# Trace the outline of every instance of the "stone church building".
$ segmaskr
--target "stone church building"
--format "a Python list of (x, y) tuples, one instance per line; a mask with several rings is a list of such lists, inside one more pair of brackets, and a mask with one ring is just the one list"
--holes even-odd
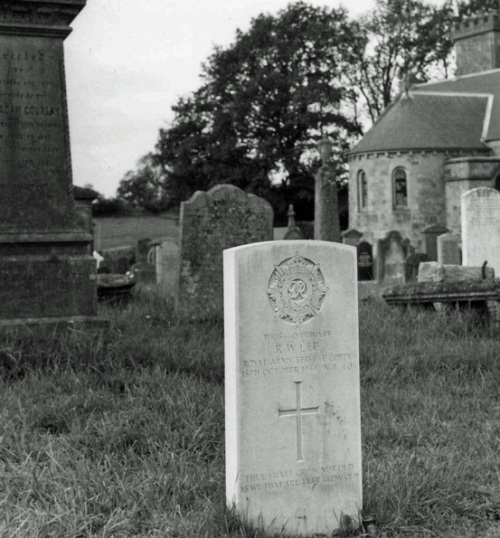
[(391, 104), (357, 145), (350, 151), (349, 216), (349, 229), (362, 233), (362, 240), (374, 244), (392, 230), (397, 230), (418, 252), (425, 252), (423, 230), (434, 225), (444, 226), (454, 233), (460, 234), (460, 197), (462, 193), (475, 187), (490, 186), (500, 189), (500, 12), (466, 21), (456, 28), (453, 35), (457, 58), (456, 78), (435, 82), (412, 85)]

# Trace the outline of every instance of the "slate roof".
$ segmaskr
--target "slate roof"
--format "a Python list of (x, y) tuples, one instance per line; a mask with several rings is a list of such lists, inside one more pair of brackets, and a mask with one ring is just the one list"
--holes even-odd
[(358, 144), (350, 152), (351, 154), (382, 151), (435, 150), (487, 150), (486, 142), (500, 139), (500, 68), (496, 70), (459, 77), (445, 81), (415, 85), (411, 87), (409, 92), (401, 95), (388, 107)]

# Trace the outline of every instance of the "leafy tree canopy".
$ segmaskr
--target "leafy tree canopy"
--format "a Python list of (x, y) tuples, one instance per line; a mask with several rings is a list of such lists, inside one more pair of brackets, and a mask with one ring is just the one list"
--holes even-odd
[(231, 183), (268, 199), (279, 216), (285, 217), (289, 203), (294, 202), (299, 219), (312, 218), (313, 200), (313, 171), (318, 164), (314, 145), (323, 133), (333, 141), (341, 178), (344, 152), (361, 133), (362, 109), (366, 109), (368, 119), (374, 121), (412, 76), (423, 82), (433, 78), (450, 76), (454, 69), (451, 35), (452, 27), (462, 19), (498, 9), (498, 0), (447, 0), (439, 6), (420, 0), (376, 0), (375, 8), (358, 22), (350, 21), (345, 10), (325, 7), (314, 7), (300, 0), (273, 15), (263, 14), (253, 19), (247, 32), (238, 31), (234, 42), (227, 47), (217, 47), (202, 68), (202, 84), (194, 93), (181, 98), (173, 108), (174, 118), (167, 127), (161, 130), (154, 154), (149, 154), (140, 161), (136, 171), (128, 172), (119, 187), (118, 198), (129, 205), (157, 211), (186, 199), (197, 190), (207, 190), (217, 183)]
[(285, 194), (281, 209), (286, 211), (287, 197), (302, 198), (311, 204), (313, 187), (312, 171), (316, 152), (311, 152), (322, 133), (328, 133), (335, 145), (338, 154), (347, 148), (353, 136), (360, 133), (354, 110), (355, 94), (349, 82), (360, 59), (359, 54), (364, 49), (365, 37), (359, 23), (349, 21), (346, 10), (313, 6), (298, 1), (275, 15), (264, 14), (253, 19), (247, 32), (238, 31), (234, 43), (226, 48), (217, 47), (203, 67), (203, 85), (196, 91), (173, 107), (175, 117), (169, 128), (161, 130), (157, 148), (158, 160), (167, 172), (168, 184), (177, 199), (184, 199), (196, 189), (206, 189), (218, 183), (230, 182), (246, 190), (272, 198), (276, 188)]
[(158, 164), (152, 153), (148, 153), (138, 161), (136, 170), (127, 172), (121, 181), (117, 190), (117, 199), (122, 202), (131, 209), (144, 209), (151, 212), (159, 212), (167, 208), (169, 201), (165, 186), (165, 180), (162, 168)]
[(374, 9), (362, 17), (362, 24), (368, 34), (366, 46), (359, 70), (353, 80), (353, 85), (357, 88), (364, 99), (370, 120), (374, 121), (406, 83), (416, 79), (422, 83), (433, 78), (446, 78), (453, 74), (454, 68), (452, 33), (453, 26), (464, 18), (478, 15), (498, 9), (498, 0), (446, 0), (443, 5), (438, 6), (418, 0), (376, 0)]

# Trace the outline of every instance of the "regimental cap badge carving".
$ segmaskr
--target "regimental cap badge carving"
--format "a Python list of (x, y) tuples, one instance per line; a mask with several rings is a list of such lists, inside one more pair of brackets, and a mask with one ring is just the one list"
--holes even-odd
[(326, 293), (328, 289), (325, 284), (324, 278), (318, 264), (297, 254), (291, 258), (286, 259), (276, 266), (270, 278), (267, 293), (275, 316), (290, 324), (298, 325), (318, 315), (322, 307)]

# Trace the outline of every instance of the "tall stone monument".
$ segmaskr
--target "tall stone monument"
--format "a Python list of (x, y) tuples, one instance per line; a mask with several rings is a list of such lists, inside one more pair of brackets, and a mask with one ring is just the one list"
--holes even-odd
[(92, 236), (82, 223), (74, 206), (65, 79), (63, 41), (71, 31), (69, 25), (86, 4), (86, 0), (3, 0), (0, 8), (0, 327), (33, 322), (94, 321), (96, 312), (96, 263), (89, 253)]
[(329, 139), (323, 138), (318, 144), (318, 148), (322, 161), (322, 165), (315, 177), (315, 204), (314, 227), (314, 239), (337, 242), (341, 242), (338, 199), (335, 170), (331, 162), (332, 150), (332, 144)]

